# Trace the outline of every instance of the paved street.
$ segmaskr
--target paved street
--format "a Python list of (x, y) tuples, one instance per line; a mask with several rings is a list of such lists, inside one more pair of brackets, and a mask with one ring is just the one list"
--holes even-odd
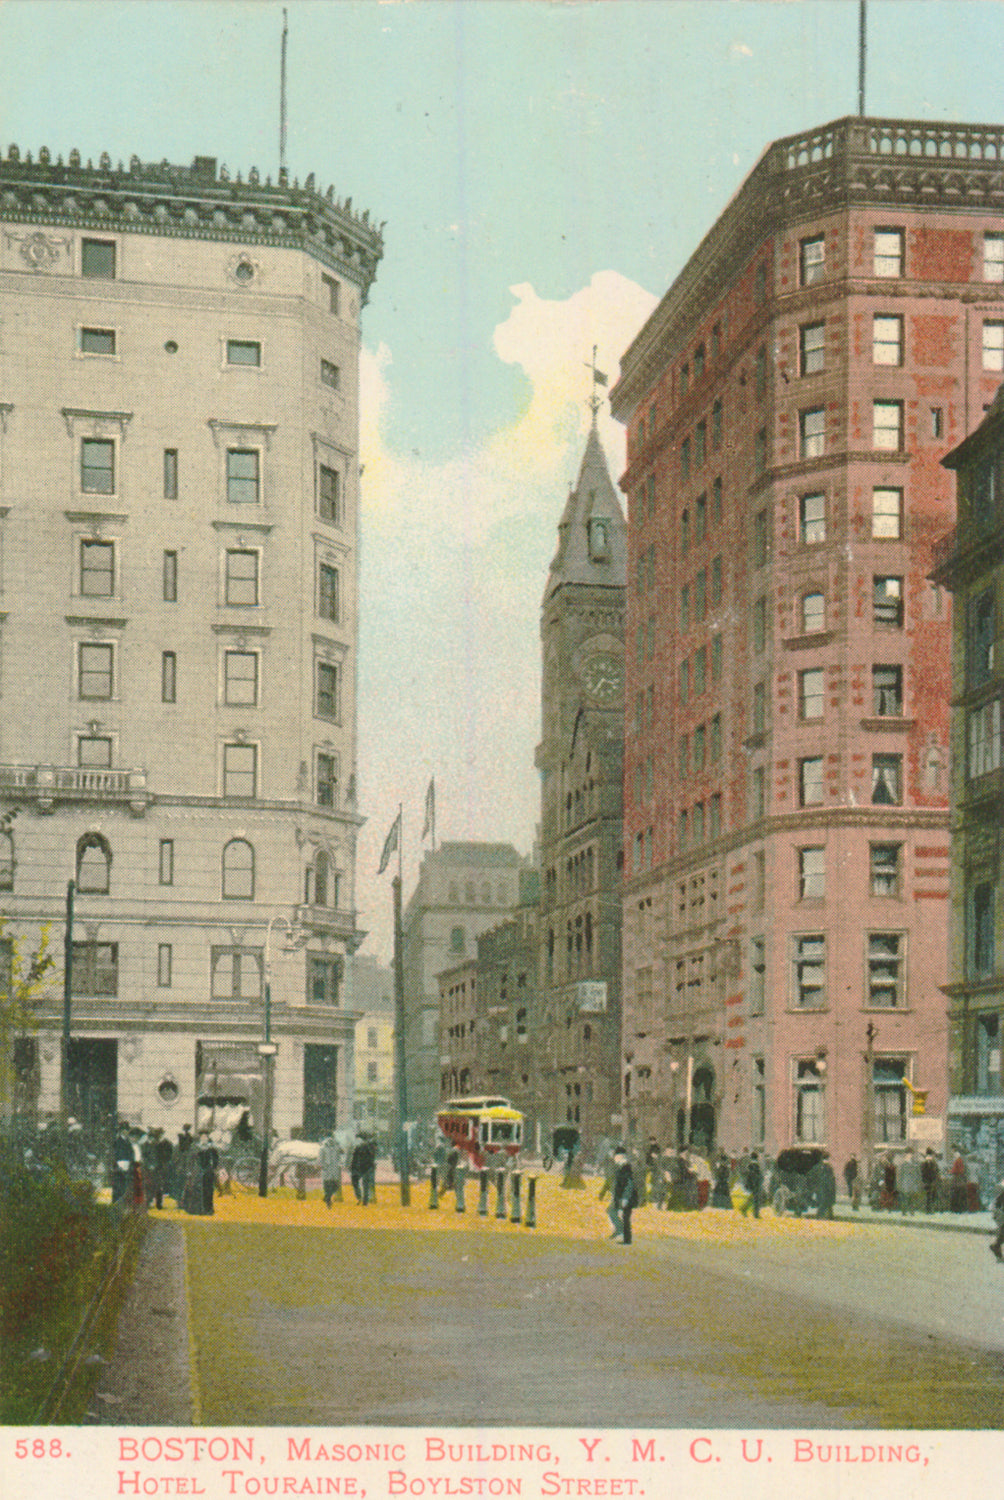
[[(386, 1186), (375, 1209), (336, 1204), (329, 1214), (317, 1196), (223, 1199), (211, 1221), (164, 1214), (152, 1237), (161, 1249), (186, 1239), (188, 1319), (178, 1319), (177, 1337), (190, 1343), (194, 1420), (206, 1424), (311, 1425), (539, 1425), (938, 1428), (1004, 1426), (1004, 1271), (990, 1258), (985, 1236), (888, 1225), (764, 1218), (755, 1223), (726, 1212), (671, 1214), (641, 1209), (633, 1246), (612, 1244), (596, 1192), (562, 1193), (553, 1180), (541, 1184), (537, 1229), (453, 1211), (451, 1199), (431, 1214), (420, 1187), (407, 1211)], [(155, 1420), (140, 1409), (111, 1407), (113, 1422)]]

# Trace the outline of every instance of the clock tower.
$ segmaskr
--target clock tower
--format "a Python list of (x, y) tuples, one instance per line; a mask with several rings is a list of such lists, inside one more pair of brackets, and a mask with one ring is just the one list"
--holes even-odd
[(604, 1139), (620, 1133), (620, 893), (624, 708), (624, 626), (626, 583), (626, 524), (598, 436), (594, 407), (593, 419), (576, 484), (570, 492), (558, 526), (558, 542), (542, 601), (542, 731), (536, 759), (541, 778), (540, 1032), (537, 1046), (539, 1114), (546, 1131), (560, 1125), (576, 1125), (587, 1155)]

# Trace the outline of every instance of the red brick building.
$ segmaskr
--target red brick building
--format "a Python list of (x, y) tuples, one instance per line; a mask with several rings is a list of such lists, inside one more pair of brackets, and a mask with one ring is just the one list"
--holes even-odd
[[(1004, 321), (1004, 129), (849, 118), (771, 145), (626, 352), (611, 406), (628, 427), (629, 528), (624, 837), (624, 1103), (629, 1128), (710, 1149), (758, 1144), (771, 1153), (794, 1141), (825, 1145), (837, 1159), (940, 1134), (947, 1104), (946, 937), (948, 912), (950, 599), (928, 579), (934, 542), (953, 522), (952, 490), (940, 461), (981, 419), (1002, 375)], [(911, 1088), (928, 1091), (926, 1119), (913, 1120)]]

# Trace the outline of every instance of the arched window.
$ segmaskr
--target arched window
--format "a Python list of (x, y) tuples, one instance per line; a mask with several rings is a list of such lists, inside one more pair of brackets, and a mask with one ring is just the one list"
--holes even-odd
[(101, 834), (87, 833), (78, 842), (76, 852), (77, 888), (81, 893), (104, 894), (109, 893), (110, 871), (112, 857), (109, 844)]
[(222, 895), (224, 899), (254, 899), (254, 851), (252, 845), (244, 839), (233, 839), (224, 847), (222, 862)]

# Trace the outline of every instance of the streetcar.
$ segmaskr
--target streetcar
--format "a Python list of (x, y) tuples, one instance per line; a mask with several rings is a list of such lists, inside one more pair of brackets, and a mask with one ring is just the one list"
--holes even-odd
[(522, 1143), (523, 1115), (513, 1107), (508, 1099), (496, 1096), (477, 1096), (453, 1099), (445, 1103), (436, 1114), (437, 1125), (450, 1144), (467, 1155), (473, 1168), (479, 1170), (491, 1165), (504, 1166), (503, 1158), (516, 1158)]

